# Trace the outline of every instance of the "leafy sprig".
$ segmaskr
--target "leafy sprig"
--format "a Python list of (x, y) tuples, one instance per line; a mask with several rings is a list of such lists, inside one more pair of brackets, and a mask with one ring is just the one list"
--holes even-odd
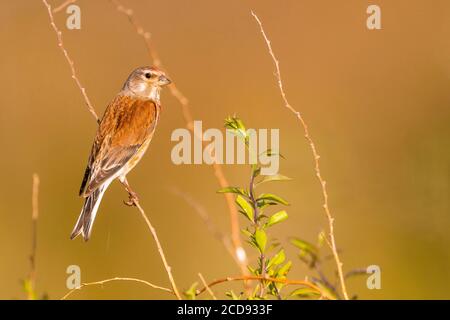
[[(272, 242), (268, 234), (272, 227), (284, 221), (288, 218), (288, 214), (286, 210), (279, 210), (274, 213), (268, 213), (268, 208), (281, 205), (288, 206), (289, 204), (283, 197), (270, 193), (264, 193), (258, 194), (257, 189), (261, 184), (276, 181), (286, 181), (292, 179), (280, 174), (269, 176), (261, 176), (261, 166), (257, 163), (251, 165), (249, 184), (245, 187), (228, 187), (217, 191), (220, 193), (231, 193), (236, 194), (236, 203), (240, 212), (247, 220), (249, 225), (241, 231), (247, 237), (247, 241), (258, 253), (258, 266), (248, 266), (249, 271), (255, 276), (268, 277), (279, 279), (285, 279), (292, 265), (291, 261), (285, 262), (286, 258), (285, 252), (283, 248), (279, 248), (275, 250), (278, 245)], [(281, 298), (280, 291), (283, 286), (283, 283), (277, 283), (261, 280), (259, 284), (255, 287), (248, 299), (266, 299), (268, 294)], [(246, 128), (242, 120), (235, 116), (229, 117), (225, 120), (225, 128), (239, 138), (243, 140), (249, 153), (255, 152), (249, 148), (249, 136)], [(279, 153), (269, 149), (262, 152), (267, 156), (279, 156)]]

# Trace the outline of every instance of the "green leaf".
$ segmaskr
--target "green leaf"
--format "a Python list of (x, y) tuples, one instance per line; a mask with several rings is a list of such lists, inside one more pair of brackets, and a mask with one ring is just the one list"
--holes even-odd
[(319, 250), (317, 247), (306, 241), (298, 238), (294, 238), (290, 240), (290, 241), (293, 245), (300, 249), (299, 254), (299, 258), (311, 268), (315, 265), (319, 257)]
[(246, 229), (241, 229), (241, 231), (245, 236), (250, 237), (252, 236), (251, 232)]
[(268, 149), (266, 153), (267, 153), (268, 156), (277, 156), (277, 155), (284, 159), (286, 158), (278, 151), (270, 149)]
[(234, 116), (235, 117), (229, 117), (225, 119), (225, 128), (231, 131), (232, 133), (245, 139), (247, 139), (247, 132), (245, 126), (242, 121), (238, 118)]
[(266, 247), (267, 241), (267, 237), (266, 233), (262, 230), (261, 229), (257, 229), (255, 232), (254, 236), (255, 242), (257, 246), (261, 253), (264, 253)]
[(266, 151), (260, 153), (260, 155), (265, 155), (269, 157), (276, 156), (278, 155), (279, 156), (283, 159), (285, 159), (285, 157), (280, 153), (271, 149), (267, 149)]
[(197, 289), (198, 283), (196, 282), (194, 283), (193, 283), (189, 289), (184, 292), (184, 294), (188, 300), (195, 300), (196, 298), (197, 293)]
[(338, 298), (335, 292), (330, 288), (321, 282), (320, 281), (315, 283), (316, 286), (319, 287), (322, 297), (323, 295), (326, 299), (333, 300), (337, 300)]
[(228, 291), (224, 294), (233, 300), (240, 300), (240, 296), (238, 296), (232, 291), (234, 290), (229, 290), (231, 291)]
[(324, 231), (321, 231), (318, 236), (318, 243), (317, 247), (320, 248), (323, 246), (326, 241), (326, 236)]
[(288, 216), (287, 212), (283, 210), (284, 211), (280, 211), (272, 215), (269, 219), (267, 223), (267, 227), (269, 227), (286, 220), (288, 217)]
[(275, 249), (280, 246), (280, 243), (274, 243), (272, 241), (266, 250), (266, 252), (269, 252)]
[(261, 210), (263, 210), (267, 207), (273, 205), (278, 205), (278, 203), (272, 201), (264, 200), (258, 200), (256, 203), (258, 208)]
[(252, 176), (255, 178), (260, 175), (261, 169), (260, 167), (255, 167), (252, 172)]
[(281, 249), (277, 254), (270, 259), (267, 265), (267, 269), (269, 269), (273, 266), (278, 265), (284, 262), (285, 260), (285, 253), (283, 249)]
[(236, 202), (241, 209), (245, 216), (252, 222), (254, 221), (254, 212), (252, 206), (248, 203), (246, 199), (240, 195), (238, 195), (236, 199)]
[(289, 205), (289, 203), (287, 201), (280, 197), (276, 195), (272, 194), (261, 194), (256, 201), (259, 201), (264, 200), (274, 202), (285, 205)]
[(260, 290), (260, 284), (257, 284), (254, 289), (252, 294), (248, 297), (249, 300), (253, 300), (257, 299), (258, 294)]
[(265, 177), (260, 180), (260, 181), (256, 183), (256, 186), (258, 186), (264, 183), (274, 181), (288, 181), (292, 180), (292, 179), (286, 176), (280, 174), (276, 174), (276, 175), (263, 176)]
[(286, 276), (289, 271), (290, 271), (292, 264), (291, 260), (290, 262), (289, 260), (285, 265), (280, 268), (277, 273), (277, 277), (281, 277)]
[(292, 296), (298, 296), (304, 298), (308, 298), (320, 296), (320, 293), (313, 289), (308, 287), (303, 287), (295, 290), (289, 295)]
[(227, 187), (220, 189), (216, 192), (219, 193), (228, 193), (239, 194), (245, 197), (247, 197), (249, 196), (247, 191), (245, 189), (238, 187)]
[(301, 250), (314, 255), (317, 255), (318, 251), (318, 250), (315, 246), (308, 242), (304, 240), (298, 238), (294, 238), (290, 240), (291, 244), (292, 244)]
[(33, 285), (30, 279), (26, 279), (24, 280), (23, 281), (23, 288), (28, 297), (28, 299), (32, 300), (36, 300), (37, 299), (37, 295), (35, 291), (34, 290)]
[(256, 275), (257, 275), (257, 270), (251, 267), (252, 266), (247, 266), (247, 268), (250, 272), (251, 274)]

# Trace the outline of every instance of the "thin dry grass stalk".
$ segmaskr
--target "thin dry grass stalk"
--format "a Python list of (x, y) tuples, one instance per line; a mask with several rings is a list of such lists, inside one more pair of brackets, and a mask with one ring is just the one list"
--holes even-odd
[[(242, 274), (248, 274), (247, 265), (247, 255), (242, 243), (240, 236), (239, 215), (238, 211), (235, 205), (233, 195), (226, 193), (224, 193), (230, 217), (231, 231), (231, 238), (234, 249), (234, 255)], [(143, 37), (148, 52), (155, 66), (169, 74), (164, 67), (160, 58), (151, 41), (151, 37), (149, 32), (146, 32), (134, 15), (133, 10), (125, 7), (117, 0), (110, 0), (119, 12), (125, 15), (136, 30), (137, 34)], [(179, 102), (181, 106), (183, 115), (188, 129), (195, 134), (193, 129), (193, 118), (189, 104), (189, 101), (183, 93), (179, 90), (173, 81), (169, 88), (171, 93)], [(229, 186), (229, 185), (221, 166), (214, 161), (213, 168), (215, 176), (218, 181), (221, 189)]]
[(182, 299), (180, 294), (175, 283), (171, 270), (171, 268), (167, 262), (165, 255), (159, 240), (155, 229), (148, 218), (140, 204), (137, 200), (133, 200), (135, 206), (137, 207), (145, 221), (152, 235), (157, 246), (157, 248), (162, 260), (170, 281), (171, 282), (173, 291), (177, 298), (180, 300)]
[[(64, 46), (62, 39), (62, 33), (57, 27), (55, 23), (51, 7), (46, 0), (42, 0), (44, 4), (47, 8), (51, 26), (54, 30), (57, 36), (58, 41), (58, 45), (64, 54), (65, 57), (70, 66), (72, 73), (72, 77), (76, 82), (78, 86), (81, 91), (84, 98), (89, 111), (94, 117), (98, 124), (99, 119), (86, 93), (86, 91), (79, 80), (76, 75), (76, 71), (74, 67), (74, 63)], [(177, 298), (181, 301), (181, 296), (179, 293), (172, 274), (171, 268), (168, 264), (163, 250), (158, 237), (155, 229), (150, 222), (144, 211), (137, 200), (134, 198), (133, 203), (138, 209), (145, 221), (156, 243), (157, 247), (159, 253), (167, 273), (172, 286), (173, 291)]]
[(319, 162), (320, 156), (309, 132), (308, 126), (300, 112), (293, 108), (290, 104), (286, 96), (283, 85), (279, 63), (279, 62), (274, 53), (269, 39), (266, 34), (261, 21), (253, 11), (251, 13), (255, 19), (259, 27), (268, 49), (270, 55), (274, 63), (276, 69), (275, 74), (279, 89), (286, 108), (290, 110), (297, 118), (300, 122), (304, 130), (304, 134), (312, 152), (315, 163), (315, 170), (316, 176), (320, 182), (324, 204), (323, 205), (329, 225), (329, 243), (336, 263), (341, 289), (344, 297), (347, 301), (349, 299), (346, 288), (343, 270), (343, 264), (339, 257), (334, 232), (334, 219), (329, 208), (328, 199), (328, 194), (325, 181), (322, 176)]
[(56, 7), (51, 11), (54, 13), (58, 13), (58, 12), (63, 10), (68, 6), (75, 3), (78, 0), (67, 0), (65, 1), (60, 5)]
[(71, 290), (60, 299), (60, 300), (64, 300), (66, 299), (76, 291), (82, 289), (83, 287), (97, 285), (102, 285), (109, 282), (118, 281), (126, 281), (142, 283), (152, 288), (156, 289), (173, 294), (175, 293), (170, 289), (156, 285), (155, 285), (147, 281), (135, 278), (123, 277), (114, 277), (116, 278), (107, 279), (105, 280), (81, 284), (80, 286)]
[(218, 241), (222, 242), (227, 252), (231, 255), (233, 259), (236, 259), (233, 250), (229, 237), (222, 233), (213, 222), (210, 217), (205, 208), (197, 201), (191, 196), (185, 192), (182, 191), (175, 187), (171, 187), (170, 190), (172, 193), (181, 198), (191, 207), (192, 207), (205, 224), (208, 230)]
[(202, 283), (208, 292), (214, 300), (217, 300), (217, 298), (212, 290), (211, 290), (206, 281), (201, 273), (198, 273), (198, 275), (200, 279), (202, 282)]
[(36, 262), (37, 240), (37, 225), (39, 214), (39, 202), (38, 204), (39, 196), (39, 188), (40, 180), (38, 174), (33, 174), (32, 183), (32, 240), (31, 253), (29, 258), (30, 260), (30, 267), (29, 280), (30, 290), (28, 290), (28, 299), (31, 300), (35, 298), (34, 293), (35, 293), (36, 277)]
[(46, 0), (43, 0), (43, 2), (46, 7), (47, 8), (51, 26), (56, 34), (58, 43), (58, 47), (60, 48), (63, 53), (68, 64), (71, 70), (72, 78), (75, 82), (81, 92), (84, 99), (87, 107), (89, 111), (99, 124), (99, 118), (87, 95), (86, 90), (82, 85), (77, 75), (76, 69), (75, 69), (73, 60), (72, 60), (64, 46), (63, 40), (62, 33), (55, 24), (51, 6), (49, 4)]

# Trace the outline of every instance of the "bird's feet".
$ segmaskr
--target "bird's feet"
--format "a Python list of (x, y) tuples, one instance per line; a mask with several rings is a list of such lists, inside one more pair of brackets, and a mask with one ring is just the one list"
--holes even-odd
[(122, 184), (123, 184), (125, 188), (128, 193), (129, 197), (128, 201), (123, 201), (125, 205), (130, 206), (137, 206), (135, 205), (139, 202), (139, 198), (137, 194), (137, 193), (132, 190), (126, 178), (126, 177), (119, 179)]
[(129, 194), (129, 198), (128, 201), (123, 201), (125, 205), (130, 206), (136, 206), (136, 204), (137, 202), (138, 204), (139, 200), (138, 194), (131, 190), (127, 190)]

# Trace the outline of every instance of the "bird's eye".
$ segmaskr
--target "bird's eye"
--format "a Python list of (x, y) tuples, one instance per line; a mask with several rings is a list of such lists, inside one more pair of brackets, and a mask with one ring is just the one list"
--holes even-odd
[(150, 79), (152, 75), (150, 74), (152, 73), (145, 73), (145, 77), (148, 79)]

